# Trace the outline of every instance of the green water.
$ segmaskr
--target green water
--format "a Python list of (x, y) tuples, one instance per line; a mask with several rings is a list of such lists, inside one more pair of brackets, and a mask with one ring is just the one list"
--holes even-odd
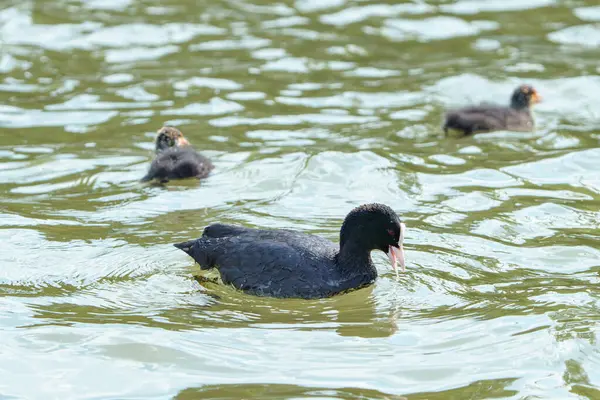
[[(2, 0), (0, 16), (0, 398), (39, 399), (239, 398), (472, 399), (600, 399), (600, 245), (600, 8), (594, 0), (473, 0), (394, 3), (341, 0), (228, 1), (88, 0)], [(258, 299), (221, 286), (201, 286), (191, 278), (198, 266), (170, 244), (200, 236), (205, 225), (218, 221), (261, 227), (290, 227), (336, 240), (342, 219), (353, 206), (373, 200), (391, 205), (406, 222), (407, 271), (397, 282), (383, 253), (372, 253), (381, 276), (372, 287), (322, 301)], [(502, 132), (465, 138), (442, 136), (439, 127), (444, 109), (478, 101), (506, 103), (513, 88), (523, 81), (534, 85), (545, 100), (535, 110), (539, 130), (533, 133)], [(151, 160), (155, 131), (166, 123), (179, 127), (196, 148), (215, 162), (214, 174), (204, 182), (179, 182), (163, 187), (138, 184)]]

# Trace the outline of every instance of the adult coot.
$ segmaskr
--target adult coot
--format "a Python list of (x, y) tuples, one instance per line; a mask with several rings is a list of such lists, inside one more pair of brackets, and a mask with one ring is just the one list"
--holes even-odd
[(366, 204), (353, 209), (346, 217), (341, 228), (339, 246), (321, 237), (289, 230), (262, 230), (222, 224), (214, 224), (205, 228), (201, 238), (173, 245), (189, 254), (204, 270), (217, 268), (223, 282), (253, 295), (287, 298), (319, 298), (331, 296), (344, 291), (370, 285), (378, 275), (370, 255), (371, 250), (380, 250), (387, 253), (395, 270), (397, 262), (405, 271), (403, 241), (405, 227), (395, 212), (388, 206), (381, 204)]
[(155, 179), (162, 182), (166, 182), (172, 179), (179, 179), (195, 177), (199, 179), (207, 177), (212, 169), (214, 168), (210, 160), (202, 155), (197, 153), (179, 130), (173, 127), (163, 127), (158, 132), (156, 140), (156, 157), (153, 161), (147, 174), (142, 179), (143, 182)]
[(488, 132), (500, 130), (523, 131), (531, 131), (534, 127), (534, 121), (531, 111), (532, 106), (541, 101), (541, 97), (535, 89), (529, 85), (522, 85), (515, 89), (511, 97), (510, 106), (483, 105), (468, 107), (450, 111), (446, 115), (443, 127), (445, 134), (450, 130), (460, 131), (466, 135), (482, 132)]

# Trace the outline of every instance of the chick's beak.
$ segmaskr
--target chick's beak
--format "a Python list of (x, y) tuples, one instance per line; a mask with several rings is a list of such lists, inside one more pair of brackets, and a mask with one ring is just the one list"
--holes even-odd
[(185, 146), (189, 146), (190, 144), (185, 137), (182, 136), (177, 139), (177, 146), (180, 147)]
[(388, 253), (387, 253), (393, 268), (396, 273), (396, 277), (398, 275), (397, 263), (398, 265), (399, 263), (403, 273), (405, 270), (405, 255), (403, 247), (404, 232), (406, 228), (403, 222), (400, 226), (400, 235), (397, 246), (390, 245), (388, 249)]

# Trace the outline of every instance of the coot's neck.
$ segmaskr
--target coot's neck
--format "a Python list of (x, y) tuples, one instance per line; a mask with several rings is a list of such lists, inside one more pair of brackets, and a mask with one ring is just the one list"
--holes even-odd
[(160, 154), (170, 152), (179, 152), (189, 147), (185, 146), (168, 146), (170, 147), (165, 147), (158, 149), (157, 148), (156, 154)]
[(523, 101), (520, 99), (513, 99), (512, 98), (510, 107), (518, 111), (525, 111), (529, 112), (530, 110), (530, 106), (527, 102)]
[(368, 275), (374, 279), (377, 273), (371, 258), (370, 251), (365, 248), (361, 243), (357, 243), (353, 241), (346, 241), (341, 247), (339, 252), (337, 255), (337, 264), (341, 273), (349, 277), (359, 275)]

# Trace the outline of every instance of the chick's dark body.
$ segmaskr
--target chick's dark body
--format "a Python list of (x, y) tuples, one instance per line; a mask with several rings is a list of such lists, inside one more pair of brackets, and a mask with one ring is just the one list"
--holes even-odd
[(452, 110), (446, 113), (443, 129), (446, 133), (450, 130), (454, 130), (459, 131), (466, 135), (477, 133), (497, 131), (499, 130), (522, 131), (532, 131), (535, 126), (535, 121), (531, 112), (531, 108), (534, 104), (539, 102), (541, 98), (533, 87), (526, 85), (521, 85), (513, 92), (509, 106), (503, 106), (483, 104), (478, 106), (473, 106)]
[(142, 181), (149, 181), (155, 179), (163, 182), (175, 179), (194, 178), (202, 179), (208, 176), (214, 167), (210, 160), (204, 156), (198, 153), (191, 146), (181, 147), (173, 147), (159, 152), (156, 157), (152, 162), (148, 172)]
[(175, 179), (196, 178), (201, 179), (207, 177), (214, 167), (208, 158), (196, 152), (178, 129), (171, 127), (164, 127), (159, 130), (155, 143), (156, 149), (156, 157), (152, 162), (147, 174), (142, 179), (143, 182), (154, 180), (165, 182)]
[(522, 131), (529, 131), (533, 129), (534, 125), (534, 120), (529, 110), (517, 110), (507, 107), (486, 105), (463, 108), (459, 110), (451, 111), (447, 114), (444, 129), (446, 133), (451, 129), (461, 131), (466, 135), (484, 132), (490, 132), (499, 130)]

